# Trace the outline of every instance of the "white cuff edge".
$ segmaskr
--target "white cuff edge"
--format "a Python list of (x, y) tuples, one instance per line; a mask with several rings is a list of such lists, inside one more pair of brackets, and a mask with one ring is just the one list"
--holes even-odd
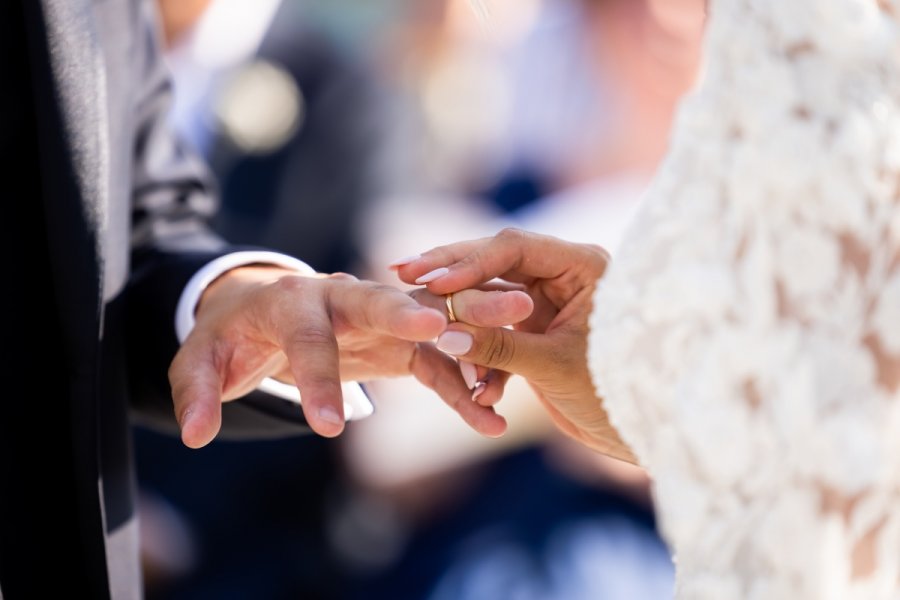
[[(195, 326), (195, 311), (203, 292), (216, 279), (231, 269), (252, 264), (269, 264), (282, 267), (308, 275), (317, 273), (310, 266), (296, 258), (281, 253), (266, 251), (241, 251), (224, 255), (206, 264), (192, 276), (183, 290), (176, 308), (175, 329), (179, 343), (183, 343)], [(346, 420), (365, 418), (375, 411), (372, 403), (357, 383), (344, 383), (342, 387)], [(265, 378), (256, 389), (298, 404), (301, 404), (300, 391), (295, 387), (271, 378)]]

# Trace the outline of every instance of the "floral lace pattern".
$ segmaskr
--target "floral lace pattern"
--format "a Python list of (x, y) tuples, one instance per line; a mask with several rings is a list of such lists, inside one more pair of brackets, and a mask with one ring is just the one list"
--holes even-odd
[(900, 67), (900, 2), (883, 0), (720, 0), (711, 2), (705, 79), (681, 107), (668, 155), (595, 298), (589, 358), (595, 381), (613, 422), (653, 477), (662, 530), (674, 553), (678, 571), (677, 597), (687, 599), (900, 599)]

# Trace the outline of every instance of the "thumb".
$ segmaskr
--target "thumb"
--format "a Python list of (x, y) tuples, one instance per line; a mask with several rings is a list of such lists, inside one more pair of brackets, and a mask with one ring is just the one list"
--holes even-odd
[(449, 326), (446, 331), (439, 336), (436, 344), (437, 348), (448, 354), (485, 367), (502, 370), (529, 378), (532, 374), (540, 372), (541, 365), (546, 363), (550, 343), (546, 335), (512, 330), (500, 327), (492, 328), (481, 328), (457, 322)]

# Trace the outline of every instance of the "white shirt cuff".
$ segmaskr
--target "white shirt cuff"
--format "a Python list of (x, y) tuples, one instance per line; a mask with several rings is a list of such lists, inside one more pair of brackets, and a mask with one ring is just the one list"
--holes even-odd
[[(187, 283), (181, 295), (176, 309), (175, 328), (179, 342), (183, 343), (195, 325), (195, 311), (203, 292), (213, 281), (231, 269), (252, 264), (268, 264), (282, 267), (304, 274), (315, 274), (315, 270), (302, 261), (287, 255), (266, 251), (242, 251), (221, 256), (202, 267)], [(346, 420), (360, 419), (370, 415), (375, 411), (372, 404), (358, 383), (344, 383), (342, 387)], [(266, 378), (259, 384), (259, 390), (296, 403), (301, 404), (300, 392), (295, 386), (289, 385), (271, 378)]]

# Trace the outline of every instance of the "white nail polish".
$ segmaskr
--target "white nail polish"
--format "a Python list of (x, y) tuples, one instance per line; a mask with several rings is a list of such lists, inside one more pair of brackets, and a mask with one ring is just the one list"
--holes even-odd
[(484, 392), (486, 388), (486, 384), (483, 382), (479, 382), (475, 387), (472, 394), (472, 400), (474, 401)]
[(473, 346), (474, 340), (470, 333), (462, 331), (446, 331), (437, 338), (436, 347), (443, 352), (455, 356), (460, 356), (469, 352)]
[(475, 386), (477, 382), (477, 370), (474, 364), (464, 361), (459, 361), (459, 368), (468, 389), (472, 390)]
[(449, 269), (445, 267), (441, 267), (423, 275), (417, 279), (416, 279), (415, 283), (420, 285), (431, 282), (449, 273)]
[(392, 269), (398, 268), (408, 264), (417, 260), (422, 256), (416, 253), (416, 255), (412, 255), (393, 261), (387, 266)]

